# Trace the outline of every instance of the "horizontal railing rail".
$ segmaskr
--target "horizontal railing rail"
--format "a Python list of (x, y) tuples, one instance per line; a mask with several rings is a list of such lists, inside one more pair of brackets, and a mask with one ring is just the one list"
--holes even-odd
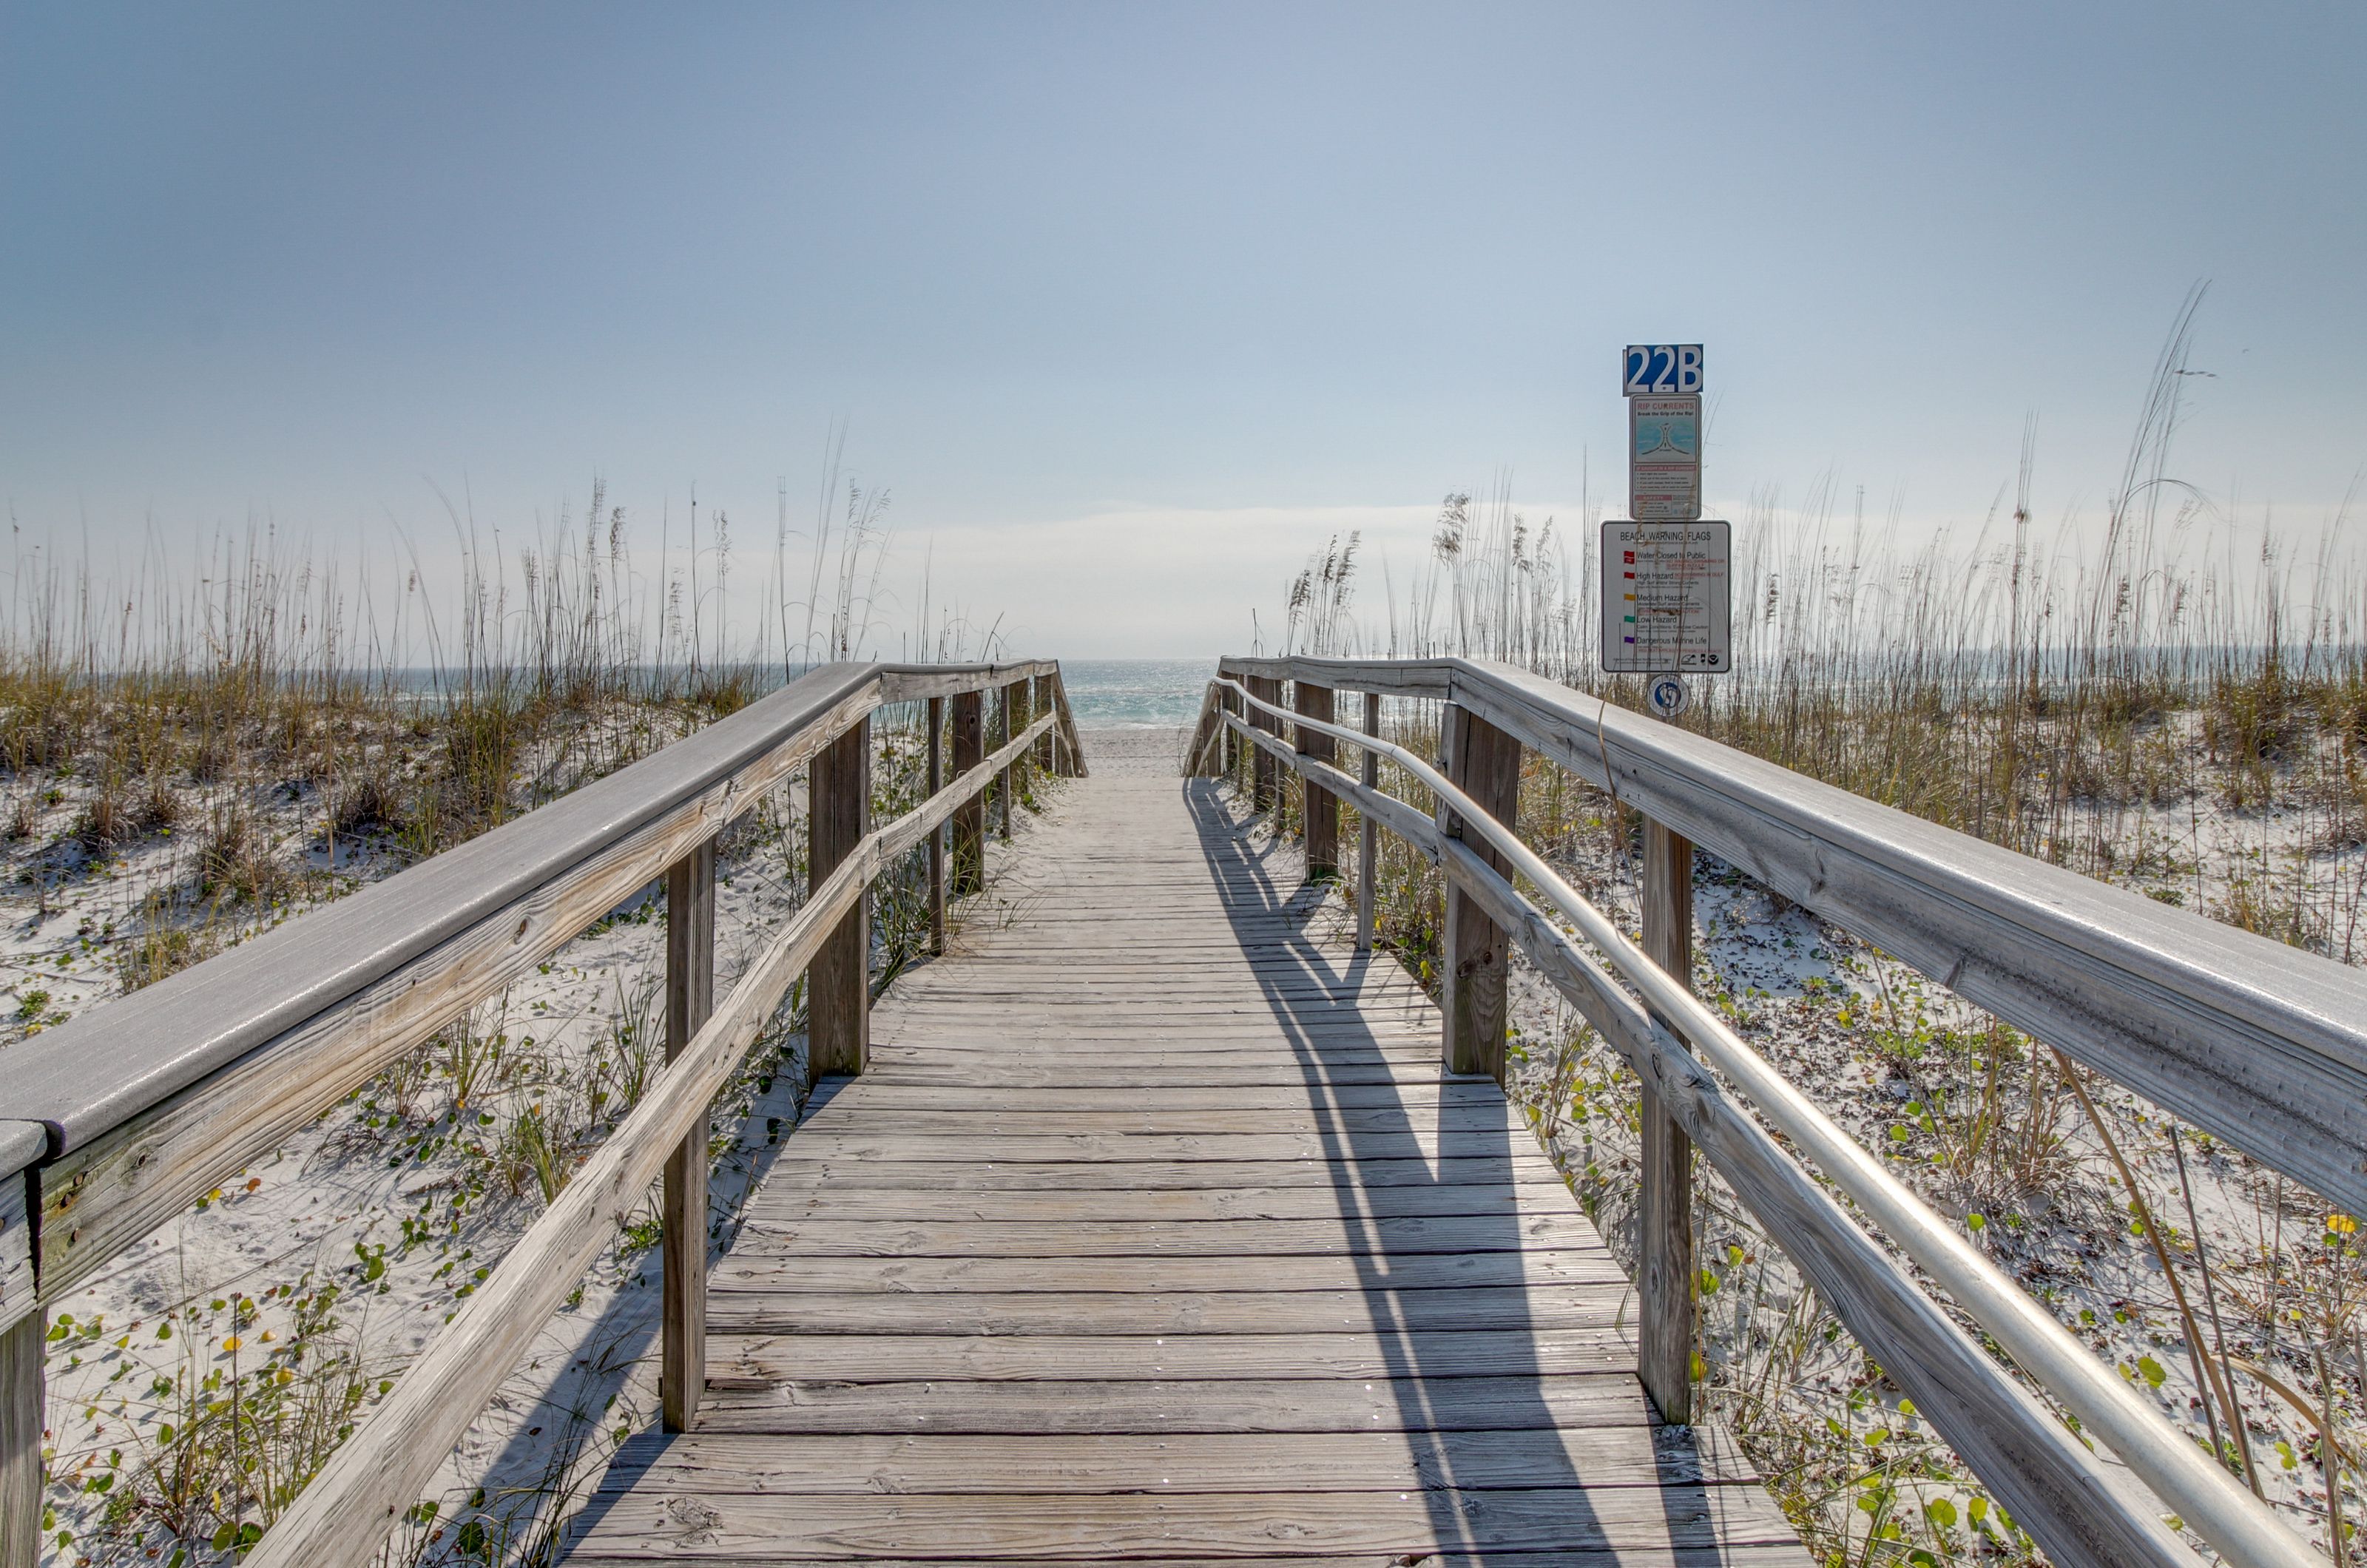
[[(1498, 667), (1464, 663), (1410, 666), (1333, 660), (1287, 662), (1292, 679), (1321, 697), (1286, 706), (1229, 673), (1275, 682), (1277, 661), (1226, 660), (1209, 691), (1188, 758), (1202, 772), (1226, 738), (1302, 774), (1309, 789), (1346, 801), (1423, 854), (1533, 961), (1640, 1076), (1648, 1099), (1704, 1152), (1767, 1231), (1929, 1419), (2057, 1562), (2095, 1564), (2192, 1562), (2193, 1555), (2160, 1517), (2166, 1506), (2232, 1563), (2282, 1565), (2316, 1556), (2259, 1499), (2090, 1354), (2066, 1328), (1728, 1029), (1688, 987), (1635, 944), (1521, 840), (1512, 826), (1434, 765), (1378, 737), (1377, 705), (1368, 705), (1363, 733), (1314, 716), (1336, 687), (1462, 701), (1501, 682), (1491, 712), (1512, 709), (1500, 686), (1512, 687), (1532, 712), (1551, 703), (1579, 713), (1591, 701)], [(1809, 1172), (1821, 1174), (2161, 1500), (2153, 1506), (2005, 1371)], [(1311, 753), (1310, 736), (1386, 759), (1433, 795), (1436, 816), (1380, 792), (1369, 763), (1359, 779)], [(1643, 1319), (1677, 1316), (1691, 1351), (1690, 1233), (1682, 1269), (1645, 1269)], [(1597, 755), (1616, 755), (1609, 715), (1594, 715)], [(1371, 915), (1360, 887), (1360, 942), (1370, 945)], [(1725, 765), (1728, 750), (1688, 736)], [(1553, 917), (1568, 921), (1599, 958), (1576, 943)]]
[[(818, 1070), (860, 1070), (864, 1008), (862, 897), (884, 864), (956, 820), (956, 868), (983, 853), (980, 797), (999, 776), (1007, 815), (1011, 772), (1036, 753), (1057, 772), (1082, 773), (1083, 762), (1056, 661), (946, 666), (829, 664), (618, 773), (168, 979), (0, 1054), (0, 1568), (31, 1568), (40, 1514), (42, 1305), (64, 1295), (110, 1258), (316, 1118), (391, 1063), (663, 875), (686, 906), (711, 912), (714, 840), (730, 822), (804, 766), (813, 768), (814, 886), (716, 1014), (704, 1021), (713, 940), (682, 932), (669, 897), (669, 1061), (651, 1089), (248, 1560), (252, 1562), (364, 1562), (483, 1404), (484, 1395), (644, 1192), (673, 1157), (695, 1143), (704, 1193), (704, 1110), (797, 976), (835, 952), (844, 974), (809, 987), (816, 1025), (856, 1041), (852, 1057), (817, 1052)], [(868, 716), (885, 705), (928, 703), (930, 797), (916, 810), (877, 830), (867, 826)], [(704, 1217), (691, 1247), (668, 1230), (665, 1330), (669, 1413), (684, 1416), (697, 1399), (696, 1314), (681, 1309), (704, 1291)], [(997, 749), (983, 756), (983, 696), (999, 692)], [(946, 701), (958, 777), (940, 788)], [(943, 843), (931, 852), (932, 906), (943, 908)]]

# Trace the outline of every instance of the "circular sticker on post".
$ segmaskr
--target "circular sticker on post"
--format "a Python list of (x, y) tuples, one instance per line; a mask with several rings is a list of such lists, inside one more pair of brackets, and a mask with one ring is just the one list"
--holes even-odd
[(1688, 707), (1690, 697), (1689, 690), (1680, 675), (1670, 673), (1655, 676), (1648, 686), (1648, 702), (1652, 712), (1664, 719), (1675, 719)]

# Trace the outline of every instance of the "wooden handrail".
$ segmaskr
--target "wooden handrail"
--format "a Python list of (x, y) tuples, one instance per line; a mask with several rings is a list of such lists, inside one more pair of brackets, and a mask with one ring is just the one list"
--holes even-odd
[[(40, 1479), (42, 1303), (59, 1299), (118, 1252), (311, 1121), (412, 1047), (560, 948), (610, 908), (711, 843), (730, 821), (883, 705), (979, 693), (1025, 681), (1049, 682), (1054, 706), (1005, 749), (863, 840), (777, 938), (754, 974), (661, 1074), (661, 1089), (614, 1132), (578, 1179), (518, 1244), (535, 1243), (523, 1266), (495, 1270), (514, 1282), (471, 1300), (531, 1301), (572, 1288), (581, 1261), (557, 1281), (516, 1282), (612, 1233), (616, 1192), (635, 1201), (674, 1147), (649, 1142), (657, 1128), (682, 1145), (697, 1111), (676, 1111), (766, 986), (796, 977), (824, 908), (844, 915), (888, 859), (914, 846), (1039, 737), (1060, 735), (1068, 773), (1083, 770), (1057, 661), (939, 666), (844, 663), (820, 666), (737, 714), (465, 844), (0, 1055), (0, 1568), (28, 1568), (36, 1561)], [(518, 1328), (497, 1306), (467, 1314), (475, 1328), (423, 1366), (461, 1365), (485, 1376), (459, 1389), (487, 1388)], [(449, 1387), (436, 1410), (369, 1426), (377, 1472), (412, 1474), (415, 1456), (387, 1454), (454, 1418)], [(432, 1472), (475, 1409), (420, 1462)], [(375, 1534), (349, 1558), (309, 1554), (305, 1562), (366, 1561), (379, 1547)]]
[(1472, 710), (1550, 760), (1999, 1017), (2354, 1213), (2367, 1213), (2367, 974), (1916, 818), (1506, 665), (1486, 661), (1225, 659), (1219, 671), (1452, 703)]
[(668, 1155), (706, 1111), (795, 979), (886, 864), (919, 842), (1053, 725), (1048, 715), (904, 817), (868, 833), (778, 931), (678, 1058), (662, 1069), (654, 1087), (495, 1267), (492, 1275), (246, 1558), (248, 1568), (334, 1568), (373, 1562), (384, 1539), (538, 1332), (641, 1201)]
[[(1219, 683), (1251, 707), (1285, 711), (1252, 695), (1243, 683), (1214, 682), (1206, 712), (1287, 765), (1374, 814), (1477, 899), (1635, 1069), (1854, 1333), (2057, 1562), (2177, 1564), (2194, 1561), (2157, 1510), (2128, 1494), (2083, 1444), (1999, 1368), (1687, 1050), (1696, 1051), (2229, 1562), (2265, 1567), (2311, 1561), (2314, 1555), (2272, 1513), (2095, 1359), (2074, 1337), (1745, 1044), (1674, 976), (1665, 974), (1512, 832), (1436, 770), (1404, 749), (1342, 728), (1326, 727), (1335, 739), (1388, 758), (1475, 831), (1610, 962), (1608, 974), (1478, 852), (1415, 809), (1285, 746), (1214, 702)], [(1213, 739), (1213, 726), (1200, 731), (1191, 762), (1202, 766)]]

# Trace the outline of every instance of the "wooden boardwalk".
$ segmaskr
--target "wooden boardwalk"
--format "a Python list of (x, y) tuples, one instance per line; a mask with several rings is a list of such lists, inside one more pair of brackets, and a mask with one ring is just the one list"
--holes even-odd
[(1442, 1078), (1437, 1010), (1390, 961), (1317, 945), (1300, 929), (1308, 899), (1249, 850), (1208, 782), (1101, 776), (1076, 784), (1029, 844), (1020, 875), (1034, 891), (997, 930), (976, 919), (956, 953), (900, 979), (876, 1012), (870, 1071), (827, 1086), (780, 1156), (710, 1282), (708, 1390), (693, 1432), (629, 1442), (587, 1514), (569, 1559), (581, 1568), (631, 1561), (1320, 1564), (1805, 1564), (1792, 1530), (1731, 1447), (1711, 1430), (1661, 1428), (1637, 1385), (1625, 1280), (1503, 1095), (1487, 1079)]

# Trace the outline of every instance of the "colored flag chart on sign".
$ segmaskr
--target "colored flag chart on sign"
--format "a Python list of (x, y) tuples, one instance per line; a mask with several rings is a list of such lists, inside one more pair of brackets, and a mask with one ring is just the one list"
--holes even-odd
[(1602, 525), (1602, 666), (1608, 672), (1723, 672), (1731, 668), (1730, 582), (1730, 525), (1722, 520), (1686, 523), (1607, 522)]
[(1702, 468), (1700, 396), (1638, 396), (1628, 399), (1631, 427), (1630, 473), (1631, 477), (1630, 516), (1639, 522), (1693, 522), (1700, 517)]

